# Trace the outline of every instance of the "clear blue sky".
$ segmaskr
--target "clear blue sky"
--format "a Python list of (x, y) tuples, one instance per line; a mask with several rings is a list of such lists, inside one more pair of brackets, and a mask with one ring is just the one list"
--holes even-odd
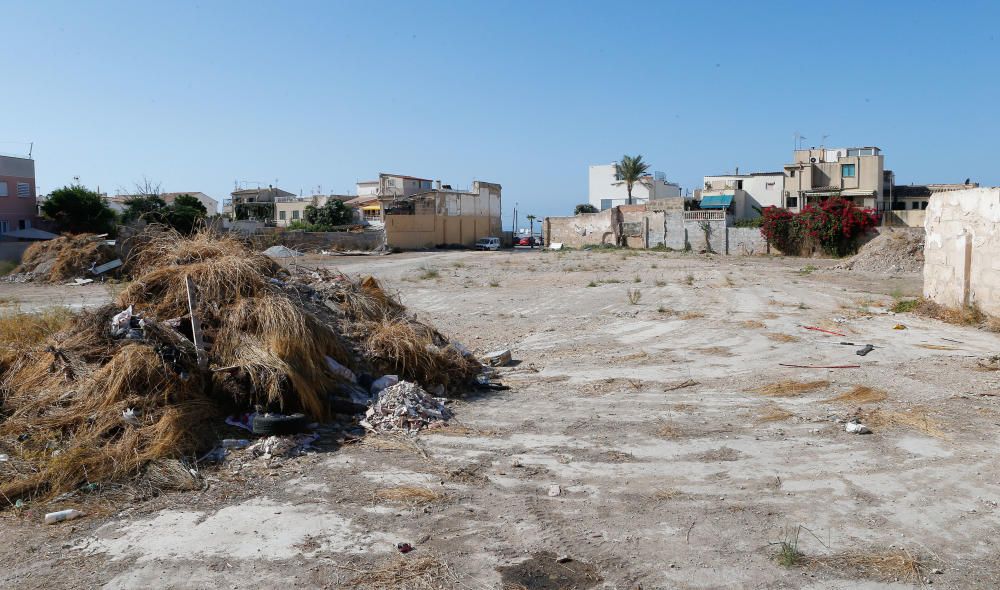
[(1000, 184), (995, 138), (1000, 136), (1000, 8), (992, 2), (628, 2), (225, 2), (72, 2), (0, 0), (3, 46), (0, 63), (7, 86), (0, 96), (0, 152), (25, 152), (33, 140), (39, 185), (45, 193), (79, 176), (84, 184), (113, 192), (144, 177), (161, 182), (165, 191), (200, 190), (222, 200), (238, 180), (273, 182), (296, 193), (353, 191), (354, 182), (384, 171), (423, 176), (466, 187), (476, 178), (502, 183), (506, 226), (515, 200), (522, 214), (563, 214), (587, 198), (587, 166), (638, 153), (687, 189), (699, 186), (704, 174), (777, 169), (789, 159), (796, 130), (816, 146), (828, 134), (827, 145), (879, 145), (900, 182), (959, 182), (968, 177), (987, 185)]

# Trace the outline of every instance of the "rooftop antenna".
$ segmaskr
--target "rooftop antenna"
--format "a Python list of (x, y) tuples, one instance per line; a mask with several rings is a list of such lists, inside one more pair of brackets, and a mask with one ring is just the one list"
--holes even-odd
[(30, 142), (29, 145), (28, 159), (30, 159), (32, 158), (33, 146), (33, 142)]
[(831, 135), (827, 134), (823, 134), (821, 138), (821, 149), (825, 149), (825, 143), (826, 139)]

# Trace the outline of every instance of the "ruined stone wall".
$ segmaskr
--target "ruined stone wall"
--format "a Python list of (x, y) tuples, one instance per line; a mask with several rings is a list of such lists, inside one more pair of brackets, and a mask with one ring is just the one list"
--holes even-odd
[(924, 295), (938, 303), (950, 307), (977, 305), (982, 311), (1000, 316), (1000, 187), (951, 191), (933, 194), (926, 210), (925, 232)]
[(575, 248), (604, 244), (611, 245), (616, 245), (613, 210), (609, 209), (598, 213), (589, 213), (568, 217), (546, 217), (543, 222), (545, 243), (561, 243), (565, 246)]

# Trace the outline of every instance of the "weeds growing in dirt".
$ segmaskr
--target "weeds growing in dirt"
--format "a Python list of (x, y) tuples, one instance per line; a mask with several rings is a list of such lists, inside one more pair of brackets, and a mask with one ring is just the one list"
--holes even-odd
[(437, 269), (428, 267), (422, 267), (418, 276), (419, 279), (424, 280), (436, 279), (440, 277), (440, 273)]
[(629, 304), (633, 305), (637, 305), (641, 298), (641, 290), (637, 288), (629, 288), (627, 291), (627, 297)]
[(921, 299), (912, 299), (908, 300), (900, 299), (896, 299), (889, 311), (896, 313), (908, 313), (912, 312), (918, 308), (921, 302)]
[(884, 391), (866, 386), (858, 385), (848, 391), (828, 399), (827, 402), (838, 402), (852, 404), (856, 404), (873, 403), (883, 401), (889, 396)]
[(769, 333), (765, 336), (770, 339), (779, 342), (796, 342), (800, 340), (800, 338), (796, 336), (783, 333)]
[(598, 285), (598, 283), (596, 281), (592, 280), (585, 286), (590, 288), (597, 287)]
[(786, 567), (793, 567), (802, 563), (804, 556), (798, 549), (798, 543), (800, 528), (797, 528), (793, 534), (786, 533), (785, 539), (777, 543), (778, 547), (778, 552), (775, 558), (780, 565)]
[(674, 310), (673, 310), (662, 305), (661, 305), (657, 307), (657, 312), (664, 315), (671, 316), (675, 314)]
[(693, 285), (695, 281), (695, 278), (693, 274), (687, 274), (684, 280), (684, 283), (689, 286)]
[(754, 391), (762, 395), (773, 397), (792, 397), (827, 387), (830, 381), (821, 380), (806, 382), (791, 380), (783, 380), (757, 388)]
[(696, 311), (689, 311), (680, 315), (679, 318), (683, 320), (692, 320), (706, 317), (704, 313)]
[(633, 283), (641, 283), (642, 281), (641, 277), (637, 275), (633, 278)]
[(803, 276), (807, 276), (818, 269), (816, 266), (809, 264), (797, 271), (799, 275)]
[(500, 285), (499, 281), (497, 279), (493, 279), (488, 283), (490, 287), (495, 288), (499, 287)]
[(663, 287), (666, 286), (666, 282), (664, 280), (660, 279), (659, 279), (655, 281), (655, 286), (659, 287)]
[(438, 500), (443, 498), (443, 494), (422, 486), (403, 485), (390, 488), (379, 490), (374, 493), (374, 498), (379, 501), (385, 501), (396, 502), (406, 504), (423, 504)]
[(763, 423), (779, 421), (783, 421), (795, 415), (794, 414), (777, 406), (771, 406), (757, 416), (756, 421), (758, 424)]

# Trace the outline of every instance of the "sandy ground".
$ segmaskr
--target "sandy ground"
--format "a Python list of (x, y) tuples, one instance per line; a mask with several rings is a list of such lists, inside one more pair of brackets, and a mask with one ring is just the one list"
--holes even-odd
[[(927, 584), (947, 588), (1000, 587), (998, 428), (1000, 422), (999, 373), (976, 370), (975, 359), (1000, 349), (997, 335), (885, 310), (894, 296), (919, 294), (919, 275), (875, 276), (826, 269), (832, 261), (708, 257), (683, 253), (533, 252), (450, 252), (296, 260), (379, 277), (415, 312), (478, 352), (510, 347), (517, 364), (502, 371), (510, 390), (478, 395), (452, 404), (457, 417), (448, 429), (408, 439), (369, 436), (363, 443), (338, 444), (332, 434), (323, 451), (269, 465), (232, 455), (203, 491), (167, 494), (133, 503), (94, 501), (88, 518), (46, 528), (40, 516), (57, 505), (0, 513), (0, 586), (24, 588), (106, 587), (111, 588), (356, 588), (399, 566), (387, 588), (899, 588)], [(870, 435), (848, 434), (841, 421), (859, 411), (881, 410)], [(413, 485), (434, 493), (425, 501), (381, 502), (380, 490)], [(865, 404), (831, 400), (859, 384), (885, 392), (885, 400)], [(793, 568), (778, 564), (779, 543), (796, 539), (804, 560)], [(2, 286), (4, 297), (44, 302), (44, 287)], [(811, 390), (766, 396), (759, 389), (785, 380), (813, 383)], [(895, 551), (922, 563), (916, 576), (884, 559)], [(75, 298), (99, 304), (107, 289), (72, 287)], [(431, 562), (440, 564), (431, 578), (407, 577)], [(801, 369), (781, 365), (861, 365), (845, 369)], [(416, 550), (403, 556), (394, 549), (397, 542), (410, 542)], [(854, 354), (865, 343), (877, 347), (864, 358)], [(803, 328), (810, 325), (846, 334), (837, 336)], [(630, 303), (627, 290), (639, 290), (638, 302)]]

